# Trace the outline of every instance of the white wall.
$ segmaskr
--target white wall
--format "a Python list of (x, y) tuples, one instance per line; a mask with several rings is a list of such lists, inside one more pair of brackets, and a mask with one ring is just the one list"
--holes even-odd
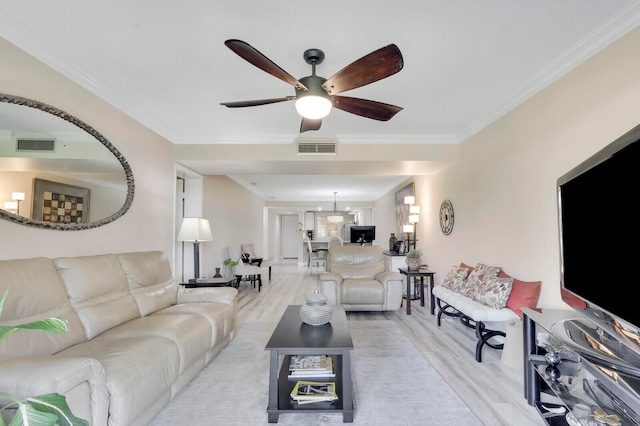
[(23, 258), (38, 256), (57, 257), (143, 250), (163, 250), (173, 260), (174, 233), (173, 212), (175, 175), (172, 146), (169, 142), (90, 93), (0, 38), (0, 92), (36, 99), (61, 109), (81, 119), (105, 136), (127, 159), (132, 169), (135, 181), (135, 196), (130, 210), (122, 217), (111, 223), (95, 229), (79, 231), (60, 231), (35, 229), (0, 219), (0, 259)]
[[(451, 266), (462, 261), (472, 265), (479, 262), (502, 267), (508, 274), (526, 281), (543, 281), (539, 306), (564, 307), (559, 292), (559, 256), (556, 190), (557, 178), (638, 124), (640, 119), (640, 29), (637, 29), (464, 143), (461, 160), (435, 177), (415, 177), (417, 204), (422, 206), (421, 220), (418, 232), (419, 246), (425, 253), (425, 260), (436, 273), (436, 281), (441, 283)], [(454, 231), (445, 237), (439, 229), (438, 214), (440, 203), (445, 199), (451, 200), (455, 213)], [(600, 271), (604, 280), (607, 271)]]
[(224, 262), (228, 257), (227, 246), (234, 245), (240, 250), (240, 243), (253, 243), (258, 255), (264, 256), (263, 231), (263, 213), (264, 201), (259, 198), (243, 187), (225, 176), (205, 176), (203, 190), (203, 217), (209, 220), (213, 236), (213, 241), (200, 243), (201, 258), (200, 267), (201, 275), (209, 277), (213, 275), (216, 267), (222, 267), (221, 271), (225, 273)]

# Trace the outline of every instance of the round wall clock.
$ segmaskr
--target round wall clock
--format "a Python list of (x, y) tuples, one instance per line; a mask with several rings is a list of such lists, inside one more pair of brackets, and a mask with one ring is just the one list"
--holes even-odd
[(448, 200), (444, 200), (441, 205), (439, 215), (440, 226), (442, 231), (444, 235), (449, 235), (452, 231), (454, 223), (454, 213), (452, 203)]

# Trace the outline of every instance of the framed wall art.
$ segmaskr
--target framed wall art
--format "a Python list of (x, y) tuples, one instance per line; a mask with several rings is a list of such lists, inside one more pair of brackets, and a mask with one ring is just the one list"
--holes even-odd
[(32, 219), (45, 222), (65, 224), (80, 223), (89, 223), (90, 189), (36, 178), (35, 177), (33, 187)]
[(396, 235), (399, 240), (404, 240), (403, 225), (408, 224), (409, 222), (409, 205), (404, 204), (404, 196), (415, 196), (414, 191), (414, 183), (412, 182), (396, 192)]

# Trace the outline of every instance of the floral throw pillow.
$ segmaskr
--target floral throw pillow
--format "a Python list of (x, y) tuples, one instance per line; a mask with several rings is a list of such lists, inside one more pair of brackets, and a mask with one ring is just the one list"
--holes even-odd
[(475, 299), (477, 293), (485, 279), (496, 277), (502, 268), (490, 266), (478, 263), (468, 277), (465, 284), (458, 292), (472, 299)]
[(445, 278), (443, 283), (443, 287), (448, 288), (455, 291), (460, 287), (467, 277), (468, 273), (466, 268), (461, 267), (457, 266), (453, 266)]
[(478, 302), (496, 309), (501, 309), (505, 307), (511, 293), (513, 286), (514, 278), (500, 278), (496, 276), (483, 280), (476, 294), (475, 298)]

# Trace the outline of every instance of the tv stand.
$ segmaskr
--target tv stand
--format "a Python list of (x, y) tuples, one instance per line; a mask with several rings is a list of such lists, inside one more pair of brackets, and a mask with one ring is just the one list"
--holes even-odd
[[(608, 360), (595, 357), (587, 348), (581, 348), (574, 340), (573, 345), (568, 344), (567, 337), (561, 330), (569, 330), (568, 334), (576, 335), (575, 330), (568, 325), (582, 324), (587, 320), (579, 314), (571, 310), (523, 308), (524, 368), (524, 395), (529, 405), (535, 406), (546, 423), (550, 425), (567, 425), (566, 417), (569, 411), (578, 416), (590, 415), (592, 419), (596, 409), (605, 411), (608, 415), (618, 415), (622, 425), (640, 425), (640, 376), (633, 374), (633, 370), (620, 369), (618, 365), (610, 364)], [(547, 333), (566, 343), (562, 352), (562, 362), (556, 367), (549, 367), (544, 358), (545, 350), (537, 346), (537, 333)], [(595, 346), (607, 344), (607, 338), (589, 340), (590, 344)]]

